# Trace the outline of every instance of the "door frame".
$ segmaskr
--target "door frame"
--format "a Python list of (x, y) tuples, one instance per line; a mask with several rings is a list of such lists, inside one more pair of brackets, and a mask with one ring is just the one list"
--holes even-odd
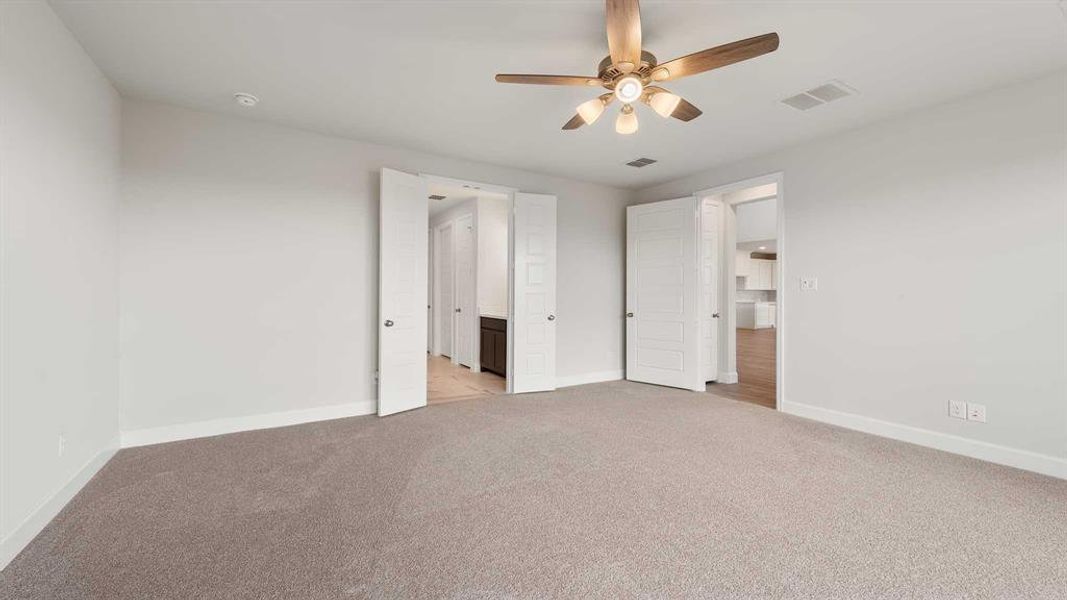
[[(519, 189), (495, 184), (455, 178), (419, 172), (418, 176), (426, 180), (428, 185), (434, 183), (452, 186), (466, 187), (505, 195), (508, 203), (508, 274), (508, 301), (507, 314), (508, 320), (507, 343), (507, 353), (510, 358), (514, 353), (514, 339), (511, 329), (514, 318), (512, 302), (512, 273), (514, 269), (514, 237), (512, 233), (514, 217), (514, 198)], [(477, 275), (479, 254), (477, 243), (477, 229), (478, 225), (477, 210), (473, 219), (475, 235), (473, 253), (475, 317), (472, 321), (472, 364), (470, 368), (472, 372), (480, 372), (481, 341), (480, 330), (481, 308), (478, 302), (478, 279)], [(507, 369), (505, 393), (512, 394), (512, 369)], [(452, 244), (455, 249), (455, 230), (453, 229)], [(457, 321), (453, 316), (453, 338)], [(453, 292), (455, 292), (455, 273), (453, 268)], [(452, 364), (459, 364), (455, 356), (451, 357)], [(438, 346), (437, 336), (435, 335), (434, 345)], [(435, 303), (434, 314), (438, 310)], [(457, 354), (453, 348), (453, 355)]]
[[(728, 316), (720, 320), (720, 336), (732, 341), (730, 353), (736, 356), (736, 279), (735, 275), (736, 233), (736, 221), (725, 217), (724, 210), (723, 219), (726, 235), (721, 236), (723, 245), (720, 249), (720, 277), (729, 293), (720, 295), (720, 311)], [(776, 184), (776, 242), (778, 254), (785, 255), (786, 237), (784, 213), (785, 203), (784, 170), (699, 190), (694, 193), (700, 199), (772, 183)], [(782, 411), (785, 403), (785, 344), (787, 329), (786, 314), (786, 267), (784, 261), (779, 260), (775, 284), (778, 291), (776, 295), (776, 359), (776, 409)], [(725, 253), (727, 240), (734, 243), (733, 252)]]

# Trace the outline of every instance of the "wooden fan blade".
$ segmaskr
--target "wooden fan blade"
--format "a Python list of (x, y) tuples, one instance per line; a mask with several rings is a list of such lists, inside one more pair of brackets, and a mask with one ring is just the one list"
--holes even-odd
[[(679, 98), (679, 102), (670, 116), (685, 122), (690, 121), (698, 117), (702, 114), (701, 110), (683, 98)], [(654, 86), (649, 86), (646, 91), (651, 92), (642, 96), (642, 102), (652, 107), (651, 98), (657, 93), (662, 92), (671, 93), (662, 87)]]
[(671, 115), (672, 117), (680, 120), (686, 122), (690, 121), (698, 117), (702, 114), (701, 110), (683, 98), (680, 101), (678, 106)]
[(562, 130), (574, 130), (579, 128), (585, 124), (585, 123), (581, 116), (576, 114), (562, 127)]
[(599, 78), (595, 77), (560, 75), (511, 74), (497, 74), (495, 78), (497, 82), (506, 83), (522, 84), (555, 85), (597, 86), (603, 83)]
[(642, 36), (639, 4), (638, 0), (606, 0), (606, 22), (609, 51), (613, 64), (626, 74), (641, 65), (641, 54)]
[(719, 68), (775, 51), (779, 45), (778, 33), (770, 33), (701, 51), (660, 64), (652, 71), (651, 76), (654, 81), (668, 81)]

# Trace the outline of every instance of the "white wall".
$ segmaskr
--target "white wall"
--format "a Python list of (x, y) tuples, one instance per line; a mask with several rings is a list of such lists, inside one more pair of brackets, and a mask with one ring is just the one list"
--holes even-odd
[(612, 188), (320, 135), (244, 119), (207, 114), (155, 103), (126, 100), (123, 105), (123, 190), (121, 240), (122, 353), (121, 386), (124, 431), (373, 400), (377, 326), (378, 173), (381, 166), (515, 187), (525, 191), (556, 194), (559, 198), (558, 373), (565, 378), (622, 371), (624, 256), (624, 207), (632, 194)]
[(0, 345), (0, 539), (0, 569), (30, 540), (109, 456), (118, 444), (117, 332), (118, 328), (117, 242), (119, 143), (119, 100), (117, 94), (44, 2), (0, 2), (0, 160)]
[[(1067, 369), (1065, 315), (1067, 160), (1067, 74), (1061, 73), (924, 110), (838, 136), (731, 164), (639, 192), (640, 201), (658, 200), (783, 170), (784, 239), (785, 301), (785, 400), (789, 410), (930, 444), (1067, 475)], [(986, 425), (947, 417), (949, 398), (984, 403), (989, 411)], [(799, 276), (818, 277), (818, 292), (799, 292)], [(1029, 289), (1024, 299), (1017, 293), (1020, 281)]]
[[(737, 242), (740, 243), (761, 240), (774, 240), (777, 236), (777, 199), (771, 198), (742, 204), (736, 207), (737, 231)], [(731, 194), (726, 194), (726, 202), (734, 204), (730, 198)]]
[(508, 266), (508, 224), (509, 202), (506, 198), (486, 198), (478, 198), (478, 218), (478, 304), (480, 314), (505, 318), (508, 313), (508, 284), (507, 280)]

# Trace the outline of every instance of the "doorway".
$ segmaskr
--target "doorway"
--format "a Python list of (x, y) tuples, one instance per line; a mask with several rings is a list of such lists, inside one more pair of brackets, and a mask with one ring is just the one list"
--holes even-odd
[(784, 248), (782, 218), (782, 174), (778, 173), (707, 190), (683, 198), (630, 206), (627, 215), (627, 379), (710, 393), (771, 408), (782, 406), (783, 304), (778, 292), (784, 280), (781, 258)]
[[(378, 413), (379, 417), (426, 406), (431, 395), (437, 401), (489, 396), (502, 393), (547, 391), (556, 389), (556, 196), (527, 193), (505, 187), (383, 168), (381, 172), (379, 244)], [(434, 207), (435, 219), (430, 218), (432, 202), (442, 203)]]
[(489, 397), (506, 392), (508, 299), (507, 289), (509, 236), (507, 223), (512, 201), (509, 194), (449, 182), (432, 181), (428, 193), (430, 266), (428, 276), (430, 333), (427, 357), (427, 402), (431, 404)]
[(726, 376), (707, 384), (707, 391), (717, 395), (773, 409), (781, 405), (782, 302), (779, 292), (783, 280), (782, 176), (776, 174), (701, 192), (700, 196), (721, 206), (724, 216), (721, 228), (723, 256), (720, 262), (722, 273), (720, 280), (722, 351), (721, 367)]

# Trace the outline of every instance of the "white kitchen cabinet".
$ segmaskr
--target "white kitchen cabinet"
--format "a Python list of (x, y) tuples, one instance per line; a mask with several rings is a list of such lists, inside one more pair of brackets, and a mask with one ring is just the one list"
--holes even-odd
[(736, 327), (743, 329), (762, 329), (775, 327), (776, 317), (776, 303), (772, 302), (736, 302)]
[(736, 277), (747, 277), (752, 273), (750, 272), (751, 266), (751, 259), (748, 251), (736, 251), (735, 272)]
[(776, 260), (758, 259), (748, 259), (749, 272), (744, 281), (744, 285), (743, 289), (750, 290), (776, 290), (777, 268)]

